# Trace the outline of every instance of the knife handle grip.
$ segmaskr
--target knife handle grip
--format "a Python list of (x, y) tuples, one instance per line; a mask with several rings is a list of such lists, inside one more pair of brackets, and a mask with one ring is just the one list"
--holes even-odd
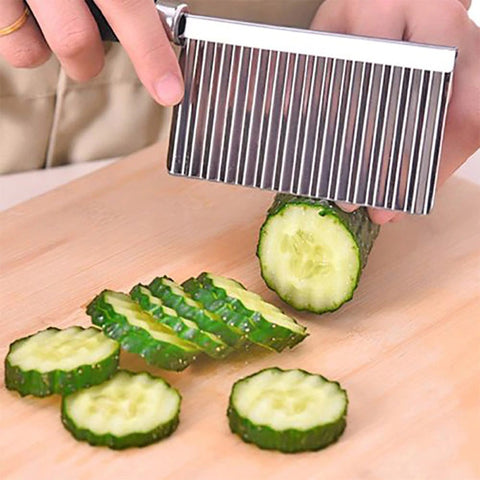
[[(175, 4), (168, 2), (163, 2), (155, 1), (157, 11), (159, 14), (168, 37), (172, 41), (178, 44), (181, 44), (181, 37), (183, 26), (182, 19), (184, 14), (188, 12), (188, 6), (185, 4)], [(107, 20), (93, 0), (86, 0), (86, 3), (92, 14), (98, 26), (101, 37), (103, 41), (114, 41), (118, 42), (118, 38), (110, 26)]]

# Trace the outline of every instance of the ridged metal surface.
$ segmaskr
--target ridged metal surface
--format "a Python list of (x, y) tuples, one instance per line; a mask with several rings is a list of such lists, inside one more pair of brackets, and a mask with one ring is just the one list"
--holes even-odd
[(169, 173), (297, 194), (421, 214), (429, 213), (433, 202), (451, 73), (446, 73), (260, 49), (187, 39), (182, 49), (180, 60), (186, 84), (184, 101), (174, 109), (168, 160)]

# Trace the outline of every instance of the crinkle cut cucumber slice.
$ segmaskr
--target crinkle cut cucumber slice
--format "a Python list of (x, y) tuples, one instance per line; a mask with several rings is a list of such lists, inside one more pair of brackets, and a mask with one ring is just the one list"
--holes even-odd
[(318, 313), (335, 310), (351, 299), (358, 284), (361, 272), (366, 263), (368, 255), (379, 232), (379, 226), (372, 223), (365, 208), (361, 208), (352, 213), (345, 213), (331, 202), (289, 195), (278, 194), (260, 231), (257, 253), (260, 263), (261, 273), (267, 285), (273, 290), (287, 303), (299, 310), (306, 310)]
[(178, 315), (176, 311), (164, 304), (160, 298), (154, 296), (146, 286), (139, 284), (131, 290), (130, 295), (140, 306), (144, 310), (151, 314), (155, 319), (171, 328), (175, 333), (179, 337), (195, 344), (201, 350), (213, 358), (223, 358), (234, 350), (217, 336), (211, 333), (201, 330), (196, 323), (191, 320), (186, 319)]
[(181, 401), (180, 393), (162, 379), (146, 373), (136, 373), (120, 370), (110, 379), (102, 384), (79, 391), (64, 397), (62, 403), (62, 422), (75, 438), (89, 443), (95, 446), (107, 446), (113, 449), (121, 449), (146, 446), (167, 437), (173, 433), (178, 426)]
[(212, 333), (220, 338), (231, 347), (240, 347), (244, 342), (245, 337), (243, 332), (238, 328), (232, 325), (225, 323), (218, 315), (207, 310), (198, 302), (193, 299), (181, 286), (168, 277), (164, 276), (155, 278), (148, 286), (149, 290), (156, 296), (161, 299), (164, 304), (172, 308), (181, 316), (195, 322), (201, 330)]
[(282, 370), (278, 368), (268, 368), (235, 382), (232, 389), (227, 413), (231, 431), (237, 434), (246, 442), (255, 444), (260, 448), (277, 450), (287, 453), (321, 449), (336, 441), (345, 430), (348, 401), (347, 392), (336, 382), (331, 382), (322, 376), (309, 373), (302, 370)]
[(239, 310), (234, 308), (226, 300), (225, 294), (219, 296), (220, 291), (213, 288), (208, 288), (197, 278), (190, 278), (182, 284), (182, 288), (204, 308), (213, 314), (218, 316), (223, 322), (239, 332), (246, 338), (250, 340), (251, 334), (255, 330), (255, 326), (250, 316)]
[(64, 395), (85, 387), (103, 382), (107, 379), (116, 371), (118, 364), (120, 347), (118, 343), (104, 335), (101, 330), (94, 327), (86, 328), (74, 326), (64, 329), (51, 327), (24, 338), (19, 339), (12, 343), (5, 359), (5, 385), (9, 389), (18, 391), (22, 396), (29, 394), (40, 397), (56, 394)]
[(101, 327), (106, 335), (120, 342), (122, 348), (130, 352), (138, 354), (151, 364), (165, 369), (180, 371), (188, 367), (200, 351), (194, 344), (181, 339), (167, 326), (157, 321), (149, 314), (141, 309), (139, 305), (126, 294), (109, 290), (104, 290), (87, 306), (87, 312), (91, 317), (93, 323)]
[[(248, 290), (237, 281), (210, 273), (204, 272), (196, 279), (189, 279), (182, 286), (198, 301), (202, 303), (206, 308), (219, 314), (226, 321), (236, 322), (240, 326), (250, 341), (276, 351), (281, 351), (287, 347), (292, 347), (300, 342), (307, 336), (306, 329), (275, 306), (263, 300), (261, 296)], [(240, 321), (235, 319), (240, 316)]]

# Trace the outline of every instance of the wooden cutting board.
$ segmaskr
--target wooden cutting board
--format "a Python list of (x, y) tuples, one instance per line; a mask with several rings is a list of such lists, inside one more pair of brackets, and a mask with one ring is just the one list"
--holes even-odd
[[(480, 478), (480, 249), (480, 188), (454, 178), (442, 191), (433, 214), (426, 218), (412, 218), (383, 228), (353, 301), (334, 313), (321, 316), (295, 313), (276, 298), (262, 283), (255, 253), (258, 231), (272, 197), (272, 193), (167, 176), (165, 169), (165, 145), (157, 145), (40, 197), (0, 214), (1, 296), (0, 356), (5, 357), (9, 342), (48, 326), (89, 325), (84, 306), (104, 287), (126, 291), (137, 282), (147, 282), (157, 275), (167, 274), (179, 281), (206, 270), (231, 276), (288, 311), (308, 327), (311, 336), (294, 350), (280, 354), (268, 353), (240, 354), (224, 361), (201, 360), (180, 374), (151, 368), (131, 354), (122, 356), (123, 367), (160, 374), (181, 391), (183, 398), (180, 427), (171, 438), (150, 447), (117, 452), (75, 441), (59, 421), (59, 398), (25, 398), (0, 387), (0, 479), (117, 479), (121, 478), (186, 479), (469, 479)], [(230, 387), (237, 378), (274, 365), (286, 368), (300, 367), (340, 381), (348, 391), (350, 399), (347, 430), (338, 443), (320, 452), (290, 455), (264, 451), (243, 443), (229, 432), (225, 414)]]

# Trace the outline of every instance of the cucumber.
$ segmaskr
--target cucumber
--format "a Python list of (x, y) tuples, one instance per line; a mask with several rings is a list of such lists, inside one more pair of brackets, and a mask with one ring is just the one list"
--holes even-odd
[(201, 351), (192, 343), (178, 338), (169, 327), (157, 321), (149, 314), (141, 309), (139, 305), (126, 294), (109, 290), (104, 290), (87, 306), (87, 314), (91, 316), (93, 324), (101, 327), (106, 335), (118, 341), (123, 349), (141, 356), (150, 364), (169, 370), (180, 371), (186, 369)]
[(217, 315), (224, 323), (239, 332), (247, 339), (251, 333), (255, 328), (251, 318), (243, 313), (236, 310), (222, 298), (219, 298), (216, 292), (211, 289), (205, 288), (198, 278), (190, 278), (182, 284), (182, 288), (195, 300), (204, 308), (213, 314)]
[(82, 388), (100, 383), (108, 379), (116, 370), (118, 365), (120, 348), (119, 344), (105, 336), (102, 331), (94, 327), (86, 328), (74, 326), (64, 329), (51, 327), (26, 337), (17, 340), (11, 344), (5, 360), (5, 384), (8, 389), (18, 391), (22, 396), (29, 395), (43, 397), (53, 394), (65, 395)]
[(265, 369), (238, 381), (234, 384), (231, 392), (227, 414), (231, 431), (248, 443), (253, 443), (263, 449), (272, 449), (287, 453), (291, 453), (321, 449), (336, 441), (345, 430), (348, 401), (347, 392), (336, 382), (332, 382), (321, 376), (297, 369), (291, 370), (283, 370), (275, 367)]
[(155, 278), (148, 286), (153, 295), (161, 299), (163, 303), (176, 311), (179, 315), (196, 323), (201, 330), (211, 333), (219, 337), (228, 345), (237, 348), (241, 346), (244, 342), (244, 334), (240, 329), (231, 325), (227, 325), (219, 316), (203, 308), (202, 305), (190, 297), (181, 286), (168, 277), (164, 276)]
[(366, 264), (369, 253), (379, 232), (380, 227), (371, 221), (365, 208), (361, 208), (351, 213), (344, 212), (332, 202), (282, 194), (278, 194), (268, 212), (266, 220), (260, 230), (257, 252), (260, 264), (261, 274), (268, 287), (275, 291), (286, 303), (297, 309), (320, 313), (335, 310), (351, 299), (359, 281), (361, 273)]
[(189, 293), (207, 309), (220, 315), (228, 324), (232, 323), (240, 328), (246, 335), (249, 341), (279, 352), (288, 347), (292, 347), (306, 338), (306, 329), (273, 305), (263, 300), (259, 295), (248, 290), (237, 281), (210, 273), (204, 272), (196, 279), (189, 279), (183, 285), (184, 289)]
[(146, 373), (134, 373), (120, 369), (112, 378), (102, 384), (78, 391), (62, 398), (61, 416), (64, 427), (77, 439), (95, 446), (107, 446), (113, 449), (123, 449), (131, 447), (142, 447), (158, 441), (171, 435), (178, 426), (181, 402), (181, 395), (164, 380)]
[(191, 342), (198, 346), (198, 348), (213, 358), (223, 358), (234, 350), (212, 333), (202, 331), (193, 321), (184, 318), (178, 315), (176, 311), (165, 305), (159, 298), (154, 296), (146, 286), (138, 284), (131, 290), (130, 295), (140, 306), (144, 310), (151, 314), (155, 319), (171, 328), (178, 337)]

